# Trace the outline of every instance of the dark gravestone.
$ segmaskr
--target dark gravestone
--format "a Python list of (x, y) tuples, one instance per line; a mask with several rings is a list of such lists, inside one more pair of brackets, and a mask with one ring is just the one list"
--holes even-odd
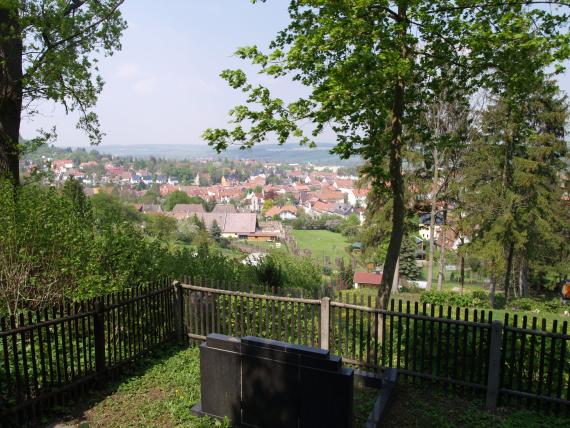
[(235, 375), (240, 373), (241, 367), (240, 340), (235, 338), (217, 334), (210, 334), (205, 342), (200, 347), (201, 393), (201, 407), (203, 412), (209, 415), (218, 417), (227, 416), (233, 421), (240, 421), (240, 394), (241, 386), (240, 377)]
[[(350, 428), (352, 424), (353, 370), (342, 367), (341, 357), (330, 356), (328, 351), (253, 337), (245, 337), (241, 340), (220, 335), (210, 335), (201, 347), (202, 389), (202, 402), (198, 412), (219, 417), (229, 416), (235, 425), (264, 428), (320, 428)], [(224, 369), (219, 364), (229, 364)]]

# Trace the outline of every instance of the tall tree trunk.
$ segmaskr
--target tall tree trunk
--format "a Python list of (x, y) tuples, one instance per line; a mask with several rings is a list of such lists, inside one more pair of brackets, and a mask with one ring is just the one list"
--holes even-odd
[(18, 11), (17, 6), (0, 6), (0, 138), (0, 177), (7, 177), (17, 184), (19, 183), (19, 135), (22, 105), (22, 52), (23, 48), (18, 18)]
[(521, 258), (519, 269), (519, 281), (520, 297), (525, 298), (529, 297), (528, 271), (528, 260), (525, 254)]
[[(382, 308), (387, 308), (390, 299), (390, 295), (401, 247), (404, 230), (405, 205), (404, 196), (404, 182), (402, 172), (402, 123), (405, 107), (405, 82), (403, 76), (399, 76), (394, 87), (394, 97), (391, 118), (391, 138), (389, 154), (389, 163), (390, 181), (393, 199), (392, 220), (392, 228), (384, 266), (382, 279), (379, 289), (379, 302)], [(405, 37), (407, 30), (407, 4), (403, 2), (398, 5), (398, 20), (401, 24), (401, 32), (400, 37), (401, 45), (400, 56), (404, 60), (408, 55), (405, 43)]]
[(443, 220), (440, 233), (440, 250), (439, 269), (438, 276), (437, 289), (441, 291), (444, 279), (445, 265), (445, 260), (446, 230), (447, 208), (447, 204), (445, 204), (443, 211)]
[(511, 282), (511, 275), (513, 262), (514, 252), (514, 244), (512, 241), (508, 244), (507, 255), (507, 262), (505, 276), (504, 284), (505, 296), (505, 301), (508, 301), (510, 284)]
[(461, 254), (460, 259), (460, 281), (461, 293), (465, 292), (464, 291), (465, 275), (465, 258), (463, 254)]
[(396, 267), (395, 272), (392, 284), (392, 288), (391, 293), (395, 294), (398, 293), (399, 289), (400, 276), (399, 271), (399, 267), (400, 263), (399, 262), (399, 257), (396, 264)]
[(489, 297), (491, 309), (495, 307), (495, 300), (496, 284), (496, 280), (494, 276), (491, 276), (491, 281), (489, 291)]
[(437, 147), (433, 150), (434, 169), (431, 193), (430, 223), (429, 230), (429, 255), (428, 262), (427, 283), (426, 287), (429, 291), (432, 287), (433, 279), (434, 251), (435, 253), (435, 236), (434, 238), (436, 218), (437, 198), (437, 192), (439, 177), (439, 161)]

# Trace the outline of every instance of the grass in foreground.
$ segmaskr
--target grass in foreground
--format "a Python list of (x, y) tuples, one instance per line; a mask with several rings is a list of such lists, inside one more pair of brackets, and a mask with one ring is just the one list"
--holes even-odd
[[(198, 418), (190, 415), (190, 409), (199, 399), (200, 392), (199, 371), (199, 348), (183, 348), (175, 346), (167, 346), (146, 359), (130, 373), (126, 374), (103, 390), (91, 394), (86, 401), (73, 408), (60, 409), (60, 413), (67, 416), (58, 420), (58, 427), (148, 427), (229, 428), (229, 424), (206, 418)], [(386, 428), (450, 428), (454, 427), (477, 428), (561, 428), (570, 426), (570, 420), (542, 415), (522, 410), (500, 409), (495, 413), (484, 412), (482, 403), (452, 391), (440, 391), (428, 387), (402, 382), (397, 389), (397, 394), (386, 420)], [(355, 391), (355, 428), (359, 428), (365, 420), (376, 397), (375, 391), (368, 389)]]
[(492, 413), (484, 410), (482, 401), (469, 398), (452, 390), (442, 391), (424, 386), (419, 386), (408, 383), (400, 383), (396, 390), (396, 397), (386, 419), (386, 428), (453, 428), (457, 427), (472, 428), (561, 428), (570, 426), (570, 419), (556, 417), (535, 413), (525, 410), (501, 408)]
[(66, 426), (97, 427), (184, 427), (195, 428), (224, 427), (229, 425), (211, 419), (194, 417), (190, 413), (190, 409), (200, 398), (199, 352), (197, 348), (183, 348), (171, 345), (156, 352), (133, 370), (103, 390), (88, 395), (89, 400), (76, 408), (66, 409), (70, 416), (60, 422)]

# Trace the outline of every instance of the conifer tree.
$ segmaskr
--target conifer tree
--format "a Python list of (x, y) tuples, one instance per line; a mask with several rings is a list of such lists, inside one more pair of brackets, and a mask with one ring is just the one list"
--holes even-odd
[(399, 269), (400, 275), (404, 277), (409, 280), (419, 280), (421, 273), (421, 268), (416, 264), (415, 253), (415, 243), (413, 237), (408, 237), (403, 240), (402, 247), (400, 254), (400, 258)]

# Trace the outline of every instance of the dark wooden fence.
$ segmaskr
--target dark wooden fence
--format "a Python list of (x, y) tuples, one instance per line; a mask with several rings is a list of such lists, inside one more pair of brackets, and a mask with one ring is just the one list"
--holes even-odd
[(565, 321), (559, 331), (557, 322), (548, 331), (544, 320), (539, 328), (536, 318), (529, 324), (526, 319), (518, 326), (516, 317), (511, 320), (507, 315), (502, 322), (493, 319), (493, 311), (463, 309), (406, 302), (392, 302), (388, 310), (379, 309), (372, 297), (367, 299), (344, 296), (331, 301), (329, 297), (311, 298), (269, 295), (248, 291), (194, 285), (190, 282), (177, 287), (179, 321), (178, 336), (197, 343), (213, 332), (236, 336), (252, 335), (329, 349), (335, 354), (342, 356), (345, 363), (365, 370), (380, 371), (387, 367), (397, 368), (402, 376), (414, 382), (427, 381), (446, 388), (459, 388), (481, 394), (489, 408), (516, 403), (532, 406), (540, 410), (570, 415), (570, 353), (567, 349), (569, 338)]
[(0, 318), (0, 426), (20, 426), (34, 420), (43, 413), (43, 409), (63, 404), (82, 393), (96, 382), (104, 382), (110, 373), (138, 357), (156, 345), (174, 337), (173, 289), (170, 281), (165, 280), (144, 288), (139, 288), (109, 295), (97, 300), (68, 304), (40, 312)]
[(96, 383), (104, 382), (111, 372), (136, 359), (153, 347), (174, 338), (198, 343), (214, 332), (235, 336), (252, 335), (323, 348), (342, 356), (345, 363), (368, 371), (380, 371), (387, 367), (396, 367), (402, 376), (413, 382), (429, 382), (447, 388), (460, 388), (482, 394), (488, 406), (519, 404), (548, 412), (570, 415), (570, 351), (566, 320), (561, 325), (556, 321), (548, 329), (546, 321), (506, 316), (502, 321), (494, 320), (492, 311), (459, 309), (406, 302), (392, 302), (388, 310), (379, 309), (374, 299), (340, 296), (332, 300), (326, 295), (327, 289), (311, 293), (295, 290), (276, 290), (265, 287), (240, 287), (215, 281), (186, 279), (183, 284), (163, 281), (151, 286), (113, 294), (97, 300), (66, 305), (47, 311), (19, 315), (0, 319), (0, 426), (20, 426), (42, 414), (45, 408), (64, 404)]

